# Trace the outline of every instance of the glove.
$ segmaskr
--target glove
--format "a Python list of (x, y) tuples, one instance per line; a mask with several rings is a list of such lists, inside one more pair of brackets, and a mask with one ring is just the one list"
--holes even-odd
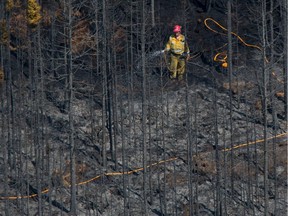
[(189, 60), (188, 59), (190, 58), (190, 54), (188, 53), (182, 53), (181, 55), (181, 59)]

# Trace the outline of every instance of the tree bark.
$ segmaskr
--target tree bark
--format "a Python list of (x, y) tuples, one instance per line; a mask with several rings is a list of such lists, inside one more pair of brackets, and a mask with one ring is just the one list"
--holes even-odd
[(141, 33), (141, 66), (143, 79), (142, 84), (142, 129), (143, 133), (142, 138), (142, 146), (143, 166), (144, 170), (143, 171), (143, 211), (144, 215), (147, 215), (147, 163), (147, 145), (146, 147), (147, 139), (146, 125), (147, 117), (147, 102), (146, 93), (147, 89), (146, 84), (146, 53), (145, 49), (146, 39), (145, 37), (146, 33), (146, 0), (142, 0), (142, 12)]

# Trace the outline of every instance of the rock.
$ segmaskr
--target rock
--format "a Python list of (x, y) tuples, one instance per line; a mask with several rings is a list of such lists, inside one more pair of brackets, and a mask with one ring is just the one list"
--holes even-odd
[(276, 174), (277, 176), (282, 174), (285, 170), (286, 169), (282, 166), (278, 166), (276, 169)]

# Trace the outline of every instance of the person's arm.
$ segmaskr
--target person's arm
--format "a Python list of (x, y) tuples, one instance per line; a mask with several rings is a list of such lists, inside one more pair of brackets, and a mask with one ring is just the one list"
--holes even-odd
[(169, 52), (171, 48), (170, 42), (171, 44), (170, 40), (171, 42), (171, 37), (169, 37), (169, 39), (167, 43), (166, 44), (164, 51)]

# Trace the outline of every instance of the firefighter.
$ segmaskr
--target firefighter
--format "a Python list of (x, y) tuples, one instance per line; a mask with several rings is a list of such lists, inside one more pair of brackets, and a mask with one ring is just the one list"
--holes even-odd
[(186, 61), (190, 56), (190, 51), (184, 35), (181, 34), (181, 26), (179, 25), (175, 25), (173, 30), (174, 34), (170, 36), (168, 41), (164, 50), (166, 52), (170, 52), (170, 67), (168, 67), (170, 72), (170, 78), (174, 80), (174, 79), (178, 79), (179, 81), (183, 80), (183, 76), (185, 72), (185, 65)]

